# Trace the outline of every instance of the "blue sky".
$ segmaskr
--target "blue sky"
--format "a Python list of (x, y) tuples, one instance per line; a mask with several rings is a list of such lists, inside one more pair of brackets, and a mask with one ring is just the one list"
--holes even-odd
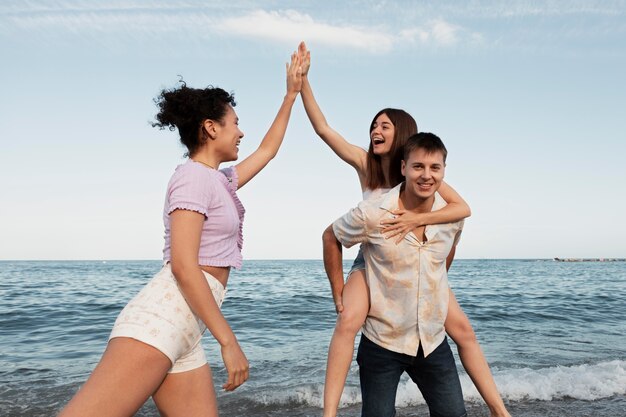
[[(184, 153), (175, 133), (150, 127), (156, 108), (152, 100), (162, 88), (176, 85), (179, 73), (190, 86), (216, 85), (235, 93), (240, 124), (245, 134), (239, 155), (246, 155), (257, 146), (284, 96), (284, 64), (299, 40), (306, 40), (314, 56), (309, 79), (330, 124), (352, 142), (367, 147), (369, 121), (381, 107), (402, 107), (415, 117), (421, 130), (439, 134), (449, 149), (447, 179), (469, 202), (473, 210), (457, 253), (459, 258), (625, 257), (626, 176), (626, 1), (348, 1), (332, 3), (313, 1), (8, 1), (0, 3), (0, 44), (2, 91), (0, 98), (0, 219), (0, 259), (160, 259), (163, 239), (162, 210), (166, 182)], [(321, 258), (322, 229), (361, 199), (357, 176), (316, 137), (298, 99), (282, 150), (267, 168), (239, 193), (247, 209), (244, 256), (249, 259)]]

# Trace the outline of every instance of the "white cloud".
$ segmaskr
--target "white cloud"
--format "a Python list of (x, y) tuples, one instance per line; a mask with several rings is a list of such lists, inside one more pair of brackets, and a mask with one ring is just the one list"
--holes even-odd
[(387, 52), (392, 48), (394, 39), (393, 35), (371, 28), (363, 28), (355, 26), (341, 25), (333, 25), (317, 22), (310, 16), (293, 10), (281, 11), (269, 11), (257, 10), (243, 16), (228, 18), (218, 25), (221, 30), (239, 35), (284, 42), (292, 45), (303, 39), (312, 42), (330, 45), (352, 47), (373, 52)]
[(291, 10), (270, 12), (258, 10), (244, 16), (228, 18), (218, 26), (222, 30), (242, 36), (285, 42), (292, 45), (303, 39), (309, 42), (315, 42), (335, 46), (347, 46), (376, 53), (387, 52), (399, 44), (408, 41), (413, 43), (417, 40), (420, 44), (441, 47), (452, 46), (462, 41), (462, 36), (468, 34), (468, 39), (474, 41), (482, 36), (470, 32), (457, 25), (449, 23), (442, 19), (437, 19), (426, 23), (423, 27), (401, 30), (397, 36), (386, 31), (370, 27), (365, 28), (353, 26), (332, 25), (315, 21), (311, 16)]
[(482, 34), (476, 32), (472, 32), (458, 25), (452, 24), (442, 19), (436, 19), (428, 22), (421, 27), (412, 28), (401, 31), (398, 37), (398, 41), (414, 43), (418, 43), (426, 46), (445, 47), (450, 47), (463, 42), (474, 44), (480, 44), (484, 39)]
[(520, 17), (553, 16), (581, 15), (586, 16), (601, 15), (616, 16), (624, 14), (624, 0), (610, 1), (602, 0), (598, 1), (586, 0), (560, 0), (540, 1), (532, 0), (530, 1), (506, 2), (498, 2), (486, 1), (483, 7), (474, 7), (474, 14), (490, 17)]
[(352, 49), (377, 54), (386, 53), (399, 46), (417, 44), (424, 46), (449, 47), (464, 41), (472, 42), (474, 35), (460, 27), (440, 19), (428, 21), (423, 26), (402, 30), (394, 27), (364, 24), (360, 26), (343, 23), (325, 22), (295, 10), (269, 11), (257, 9), (233, 17), (234, 10), (226, 11), (230, 15), (221, 16), (214, 10), (201, 10), (197, 8), (175, 7), (170, 8), (160, 3), (152, 3), (152, 7), (139, 7), (133, 4), (124, 7), (119, 4), (111, 5), (107, 8), (91, 8), (79, 1), (71, 3), (71, 7), (49, 8), (27, 8), (0, 15), (0, 23), (4, 19), (6, 31), (10, 25), (15, 29), (33, 34), (70, 33), (76, 35), (96, 35), (101, 43), (116, 39), (121, 35), (126, 41), (129, 37), (138, 39), (179, 34), (192, 39), (198, 39), (217, 34), (224, 37), (235, 36), (257, 40), (296, 45), (301, 39), (313, 44)]
[[(407, 12), (411, 18), (419, 17), (428, 19), (443, 15), (452, 18), (459, 18), (466, 19), (470, 18), (493, 19), (512, 18), (580, 16), (588, 17), (597, 16), (623, 16), (626, 11), (626, 0), (521, 0), (504, 2), (500, 0), (475, 0), (467, 2), (460, 2), (456, 0), (437, 0), (439, 1), (413, 2)], [(407, 9), (407, 2), (395, 2), (394, 5), (399, 9)]]
[(454, 25), (450, 24), (442, 20), (438, 20), (431, 22), (431, 32), (434, 40), (439, 44), (443, 45), (447, 45), (456, 44), (458, 41), (458, 34), (461, 27)]

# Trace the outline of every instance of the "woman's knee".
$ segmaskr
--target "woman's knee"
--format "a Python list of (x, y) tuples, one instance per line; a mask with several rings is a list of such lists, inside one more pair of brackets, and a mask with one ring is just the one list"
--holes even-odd
[(473, 328), (467, 319), (452, 325), (450, 329), (446, 328), (448, 334), (458, 346), (462, 346), (461, 347), (477, 343), (476, 335)]
[(336, 327), (337, 331), (344, 332), (356, 335), (364, 323), (366, 316), (356, 309), (353, 309), (344, 307), (344, 310), (338, 315)]
[(477, 343), (476, 335), (468, 317), (465, 314), (458, 303), (454, 294), (451, 290), (450, 293), (450, 298), (448, 312), (448, 316), (445, 322), (445, 329), (448, 335), (450, 336), (457, 346), (462, 347)]

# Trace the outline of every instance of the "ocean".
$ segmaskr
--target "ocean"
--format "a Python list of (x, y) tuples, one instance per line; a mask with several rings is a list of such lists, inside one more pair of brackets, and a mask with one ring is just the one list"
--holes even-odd
[[(550, 260), (455, 260), (450, 272), (450, 282), (460, 303), (472, 323), (502, 395), (513, 417), (584, 416), (626, 416), (626, 262), (557, 262)], [(86, 379), (103, 352), (113, 321), (125, 304), (160, 268), (160, 261), (0, 261), (0, 416), (52, 416), (66, 403)], [(329, 287), (321, 260), (265, 260), (245, 262), (243, 269), (232, 273), (223, 310), (251, 364), (250, 380), (233, 393), (218, 392), (220, 416), (321, 416), (321, 402), (327, 349), (336, 319)], [(398, 417), (429, 415), (417, 388), (406, 378), (402, 378), (397, 397)], [(353, 362), (339, 415), (353, 417), (360, 414), (360, 393), (358, 385), (358, 367)], [(489, 416), (488, 411), (457, 359), (469, 416)], [(203, 341), (218, 388), (226, 377), (216, 341), (207, 333)], [(136, 415), (141, 416), (159, 415), (150, 399)]]

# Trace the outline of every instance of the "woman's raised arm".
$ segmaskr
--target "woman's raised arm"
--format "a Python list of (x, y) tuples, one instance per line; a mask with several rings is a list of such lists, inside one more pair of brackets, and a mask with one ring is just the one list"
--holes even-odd
[(260, 172), (276, 155), (283, 141), (288, 124), (293, 104), (302, 86), (302, 72), (299, 53), (292, 53), (291, 60), (286, 66), (287, 70), (287, 91), (280, 108), (272, 124), (257, 149), (242, 161), (236, 165), (237, 174), (239, 179), (238, 184), (238, 188), (243, 187), (246, 183)]
[(359, 147), (349, 143), (344, 137), (329, 126), (324, 115), (316, 101), (310, 84), (308, 80), (308, 71), (310, 67), (310, 51), (308, 51), (304, 42), (300, 42), (298, 50), (302, 64), (302, 84), (301, 97), (308, 117), (317, 135), (343, 160), (355, 168), (359, 173), (364, 175), (366, 166), (366, 151)]

